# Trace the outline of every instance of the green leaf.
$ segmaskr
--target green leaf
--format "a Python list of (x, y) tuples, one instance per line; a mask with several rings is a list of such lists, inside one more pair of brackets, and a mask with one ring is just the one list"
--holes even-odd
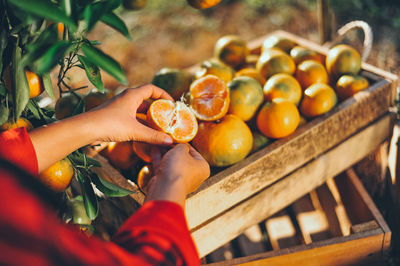
[(0, 125), (1, 125), (7, 121), (9, 116), (9, 110), (5, 104), (4, 102), (4, 104), (0, 103)]
[(7, 46), (9, 34), (8, 25), (5, 15), (0, 18), (0, 76), (3, 72), (3, 66), (4, 68), (3, 61), (3, 53)]
[(96, 188), (100, 190), (105, 196), (112, 197), (122, 197), (134, 193), (133, 191), (127, 190), (109, 182), (103, 179), (96, 174), (94, 172), (91, 176), (91, 181), (95, 184)]
[(86, 57), (79, 55), (78, 54), (78, 58), (84, 67), (86, 74), (89, 80), (100, 92), (104, 92), (104, 85), (101, 79), (101, 75), (99, 67), (91, 63)]
[(112, 58), (109, 56), (105, 54), (100, 50), (92, 46), (87, 45), (83, 45), (85, 46), (82, 46), (82, 50), (84, 53), (86, 57), (91, 63), (96, 65), (103, 69), (117, 80), (123, 84), (127, 86), (128, 82), (126, 76), (118, 62), (117, 62)]
[(34, 99), (30, 99), (30, 100), (27, 105), (28, 110), (30, 110), (35, 118), (35, 119), (40, 120), (41, 118), (37, 105), (33, 104)]
[(111, 12), (106, 14), (101, 17), (101, 21), (118, 31), (131, 41), (132, 39), (128, 29), (126, 26), (126, 25), (122, 19), (118, 17), (115, 13)]
[(1, 97), (5, 97), (7, 93), (7, 90), (3, 82), (0, 80), (0, 95)]
[(14, 118), (15, 122), (19, 118), (26, 106), (29, 100), (30, 91), (27, 79), (25, 73), (24, 67), (21, 63), (21, 47), (16, 46), (14, 50), (12, 62), (11, 72), (12, 78), (13, 98), (14, 102)]
[(24, 11), (30, 14), (50, 20), (56, 22), (60, 22), (64, 23), (67, 27), (73, 31), (76, 31), (77, 27), (73, 20), (69, 17), (55, 4), (48, 0), (34, 0), (36, 1), (28, 0), (9, 0), (9, 2)]
[(60, 41), (49, 48), (45, 54), (34, 63), (34, 67), (38, 75), (42, 75), (45, 73), (49, 72), (52, 68), (56, 66), (58, 61), (63, 58), (66, 52), (71, 48), (72, 44), (71, 42), (67, 41)]
[(80, 183), (82, 189), (85, 208), (88, 216), (91, 220), (93, 220), (97, 217), (98, 211), (98, 203), (97, 198), (94, 192), (93, 188), (89, 179), (88, 176), (82, 174), (82, 173), (78, 172), (77, 174), (78, 180)]
[(97, 167), (101, 167), (101, 163), (96, 160), (83, 154), (83, 153), (76, 151), (68, 156), (69, 159), (74, 162), (74, 164), (82, 166), (85, 166), (85, 162), (86, 163), (86, 167), (93, 166)]
[(58, 38), (57, 29), (55, 25), (56, 24), (53, 24), (41, 33), (37, 40), (27, 46), (27, 52), (23, 57), (23, 65), (27, 65), (31, 64), (46, 53), (51, 46), (57, 42)]
[(55, 100), (54, 91), (53, 85), (52, 82), (50, 75), (50, 73), (46, 73), (42, 75), (42, 80), (44, 88), (48, 95), (53, 101)]
[(84, 14), (85, 21), (86, 23), (87, 31), (90, 32), (98, 21), (99, 21), (102, 16), (110, 11), (110, 2), (102, 1), (98, 2), (96, 2), (89, 5), (85, 7)]

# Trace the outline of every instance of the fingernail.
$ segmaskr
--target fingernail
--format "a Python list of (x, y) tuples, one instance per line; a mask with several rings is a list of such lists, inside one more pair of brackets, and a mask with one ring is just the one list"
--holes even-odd
[(172, 138), (168, 136), (168, 138), (167, 136), (164, 140), (164, 144), (169, 145), (173, 144), (173, 142)]

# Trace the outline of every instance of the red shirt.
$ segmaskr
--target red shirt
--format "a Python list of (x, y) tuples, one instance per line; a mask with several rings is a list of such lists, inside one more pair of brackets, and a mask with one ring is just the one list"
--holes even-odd
[(28, 135), (25, 129), (21, 128), (0, 133), (0, 265), (129, 265), (200, 265), (197, 251), (189, 232), (182, 207), (178, 204), (166, 201), (152, 201), (145, 204), (125, 222), (110, 242), (104, 241), (95, 237), (89, 237), (72, 226), (65, 224), (58, 219), (55, 211), (48, 205), (52, 194), (29, 174), (36, 174), (38, 169), (35, 151)]

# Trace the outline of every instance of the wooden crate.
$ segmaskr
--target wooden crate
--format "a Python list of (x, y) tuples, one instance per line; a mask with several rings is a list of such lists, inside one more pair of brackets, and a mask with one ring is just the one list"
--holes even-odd
[[(397, 81), (397, 77), (367, 64), (363, 63), (361, 74), (368, 78), (371, 84), (369, 88), (353, 97), (342, 102), (329, 112), (310, 121), (298, 129), (290, 136), (276, 141), (265, 148), (250, 155), (242, 161), (230, 167), (220, 170), (205, 181), (197, 191), (188, 195), (186, 203), (186, 213), (188, 224), (201, 256), (205, 255), (237, 236), (250, 226), (275, 213), (323, 183), (352, 165), (372, 151), (388, 137), (392, 129), (393, 117), (388, 111), (394, 103)], [(97, 170), (104, 178), (136, 192), (127, 198), (133, 202), (124, 206), (143, 204), (144, 196), (134, 183), (127, 180), (100, 155), (95, 155), (104, 167)], [(301, 45), (326, 54), (326, 48), (283, 31), (278, 31), (271, 34), (286, 36)], [(266, 36), (248, 44), (253, 54), (257, 53)], [(135, 210), (128, 208), (127, 215)], [(189, 70), (196, 71), (196, 66)]]
[(351, 168), (344, 173), (329, 180), (324, 184), (298, 200), (284, 210), (248, 229), (241, 235), (202, 259), (205, 264), (217, 266), (240, 265), (362, 265), (370, 264), (383, 265), (391, 240), (391, 232), (385, 221), (355, 173)]

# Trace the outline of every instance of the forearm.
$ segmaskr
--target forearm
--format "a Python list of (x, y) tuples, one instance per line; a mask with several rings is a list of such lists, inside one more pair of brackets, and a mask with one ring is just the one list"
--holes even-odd
[(33, 130), (29, 134), (37, 156), (39, 173), (77, 149), (81, 147), (89, 144), (97, 140), (98, 129), (96, 128), (99, 121), (96, 121), (96, 112), (88, 112), (63, 120), (52, 123)]

